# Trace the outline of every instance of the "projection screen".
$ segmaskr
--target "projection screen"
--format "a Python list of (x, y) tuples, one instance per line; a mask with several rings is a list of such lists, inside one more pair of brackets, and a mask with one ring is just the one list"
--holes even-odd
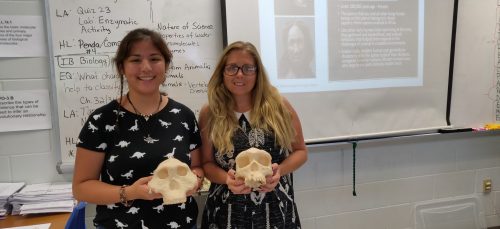
[(447, 126), (446, 117), (447, 98), (453, 19), (454, 0), (448, 0), (280, 0), (231, 0), (222, 2), (228, 43), (240, 40), (253, 42), (258, 48), (271, 81), (292, 104), (300, 116), (305, 138), (308, 143), (337, 141), (394, 136), (432, 132)]

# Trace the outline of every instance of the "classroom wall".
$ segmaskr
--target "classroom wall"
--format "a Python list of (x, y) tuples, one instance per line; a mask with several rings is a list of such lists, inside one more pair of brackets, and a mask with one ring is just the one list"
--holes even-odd
[[(52, 144), (52, 130), (38, 130), (33, 131), (0, 132), (0, 182), (8, 182), (25, 181), (32, 183), (69, 180), (72, 175), (61, 175), (56, 172), (56, 163), (60, 161), (60, 157), (54, 150)], [(48, 55), (47, 57), (25, 58), (0, 58), (0, 90), (10, 91), (11, 90), (26, 90), (43, 89), (50, 90), (51, 84), (49, 77), (50, 67)], [(22, 0), (10, 1), (0, 0), (0, 14), (5, 15), (26, 15), (41, 16), (45, 15), (45, 8), (43, 0)]]
[[(498, 134), (464, 133), (460, 134), (434, 135), (360, 143), (356, 149), (356, 188), (357, 196), (352, 196), (352, 149), (350, 145), (340, 146), (309, 147), (309, 161), (296, 174), (295, 186), (300, 215), (305, 228), (350, 228), (354, 229), (369, 228), (391, 229), (414, 228), (414, 210), (415, 204), (425, 201), (472, 195), (479, 197), (483, 206), (488, 227), (500, 226), (500, 155)], [(493, 190), (490, 194), (482, 194), (482, 184), (484, 178), (492, 178)]]
[[(356, 197), (352, 197), (352, 145), (345, 143), (330, 145), (309, 147), (309, 161), (295, 173), (295, 188), (300, 217), (305, 229), (340, 228), (375, 228), (393, 229), (414, 228), (414, 207), (416, 203), (427, 200), (474, 195), (480, 198), (488, 226), (500, 226), (500, 134), (496, 132), (477, 132), (440, 135), (433, 135), (360, 142), (356, 150)], [(71, 181), (71, 174), (57, 174), (56, 164), (60, 159), (60, 154), (53, 149), (51, 130), (38, 130), (0, 133), (0, 182), (13, 182), (24, 181), (28, 183)], [(51, 89), (51, 84), (49, 77), (49, 58), (0, 58), (0, 90)], [(22, 0), (10, 1), (0, 0), (0, 14), (25, 15), (44, 15), (44, 4), (42, 0)], [(488, 194), (482, 194), (482, 182), (484, 178), (491, 178), (493, 182), (493, 191)], [(87, 210), (89, 226), (93, 213), (92, 205)]]

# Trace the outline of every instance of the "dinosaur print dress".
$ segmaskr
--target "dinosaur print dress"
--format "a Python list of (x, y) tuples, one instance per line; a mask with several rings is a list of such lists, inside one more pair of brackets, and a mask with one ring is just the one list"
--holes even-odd
[[(76, 146), (105, 154), (105, 160), (101, 170), (100, 177), (103, 182), (115, 185), (130, 185), (140, 178), (151, 175), (159, 163), (170, 157), (174, 157), (190, 166), (190, 151), (199, 147), (201, 143), (197, 122), (193, 112), (187, 107), (170, 98), (168, 104), (160, 111), (152, 116), (147, 120), (141, 116), (126, 110), (114, 101), (97, 109), (89, 116), (80, 133), (77, 145)], [(189, 196), (186, 203), (173, 205), (162, 205), (163, 199), (157, 199), (152, 201), (146, 200), (135, 200), (130, 207), (126, 207), (120, 203), (105, 205), (97, 205), (94, 224), (108, 228), (119, 228), (123, 229), (140, 228), (191, 228), (195, 225), (198, 212), (197, 202)]]
[[(231, 228), (238, 229), (260, 228), (265, 229), (289, 229), (300, 228), (300, 222), (294, 198), (292, 173), (281, 177), (279, 182), (274, 191), (267, 193), (261, 193), (254, 191), (249, 194), (239, 195), (232, 194), (226, 185), (212, 183), (210, 187), (202, 219), (202, 229), (227, 229)], [(222, 155), (215, 150), (215, 160), (218, 165), (226, 171), (230, 169), (235, 169), (235, 158), (241, 152), (252, 147), (258, 148), (266, 151), (270, 153), (272, 157), (272, 163), (276, 163), (280, 164), (288, 155), (288, 150), (275, 145), (275, 139), (273, 133), (266, 133), (259, 129), (252, 129), (247, 121), (246, 114), (236, 113), (237, 117), (239, 117), (240, 127), (235, 133), (233, 137), (234, 151)]]

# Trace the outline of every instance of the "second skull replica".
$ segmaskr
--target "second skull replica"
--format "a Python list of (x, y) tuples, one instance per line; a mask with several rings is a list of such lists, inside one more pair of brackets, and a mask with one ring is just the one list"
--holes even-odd
[(163, 204), (166, 205), (183, 203), (187, 201), (186, 193), (191, 190), (195, 187), (197, 181), (197, 177), (191, 170), (188, 165), (174, 158), (169, 158), (158, 165), (158, 167), (154, 170), (153, 177), (149, 182), (148, 185), (151, 190), (157, 193), (161, 193), (163, 197)]
[(236, 172), (235, 176), (238, 178), (243, 178), (246, 186), (253, 188), (257, 188), (266, 183), (266, 176), (273, 174), (272, 169), (271, 162), (272, 158), (270, 154), (266, 151), (255, 148), (250, 148), (238, 154), (235, 161), (236, 163)]

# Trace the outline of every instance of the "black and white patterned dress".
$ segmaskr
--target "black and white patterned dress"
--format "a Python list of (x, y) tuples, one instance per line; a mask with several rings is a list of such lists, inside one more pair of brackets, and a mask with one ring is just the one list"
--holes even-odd
[[(97, 109), (89, 116), (80, 133), (78, 147), (105, 153), (105, 160), (100, 175), (103, 182), (115, 185), (130, 185), (140, 178), (150, 176), (159, 163), (172, 156), (189, 165), (191, 162), (190, 151), (199, 147), (201, 142), (197, 122), (193, 112), (187, 107), (169, 98), (168, 104), (160, 111), (152, 116), (146, 121), (144, 117), (128, 111), (119, 105), (117, 101), (113, 101)], [(186, 203), (174, 205), (162, 205), (163, 199), (157, 199), (152, 201), (146, 200), (135, 200), (131, 207), (126, 207), (119, 203), (107, 205), (97, 205), (94, 224), (110, 228), (120, 228), (124, 229), (139, 228), (192, 228), (196, 223), (198, 208), (195, 199), (190, 196)]]
[[(279, 182), (274, 191), (267, 193), (261, 193), (254, 191), (249, 194), (239, 195), (232, 194), (226, 185), (212, 183), (210, 187), (202, 219), (202, 229), (223, 229), (272, 228), (287, 229), (300, 228), (300, 223), (294, 198), (292, 173), (281, 177)], [(272, 163), (276, 163), (280, 164), (289, 154), (287, 150), (275, 145), (275, 139), (273, 134), (265, 132), (259, 129), (252, 129), (244, 115), (237, 113), (237, 117), (239, 117), (241, 128), (236, 131), (233, 137), (234, 151), (224, 155), (219, 154), (215, 149), (215, 161), (222, 168), (227, 171), (231, 168), (235, 170), (235, 158), (241, 152), (252, 147), (258, 148), (266, 151), (270, 153), (272, 157)]]

